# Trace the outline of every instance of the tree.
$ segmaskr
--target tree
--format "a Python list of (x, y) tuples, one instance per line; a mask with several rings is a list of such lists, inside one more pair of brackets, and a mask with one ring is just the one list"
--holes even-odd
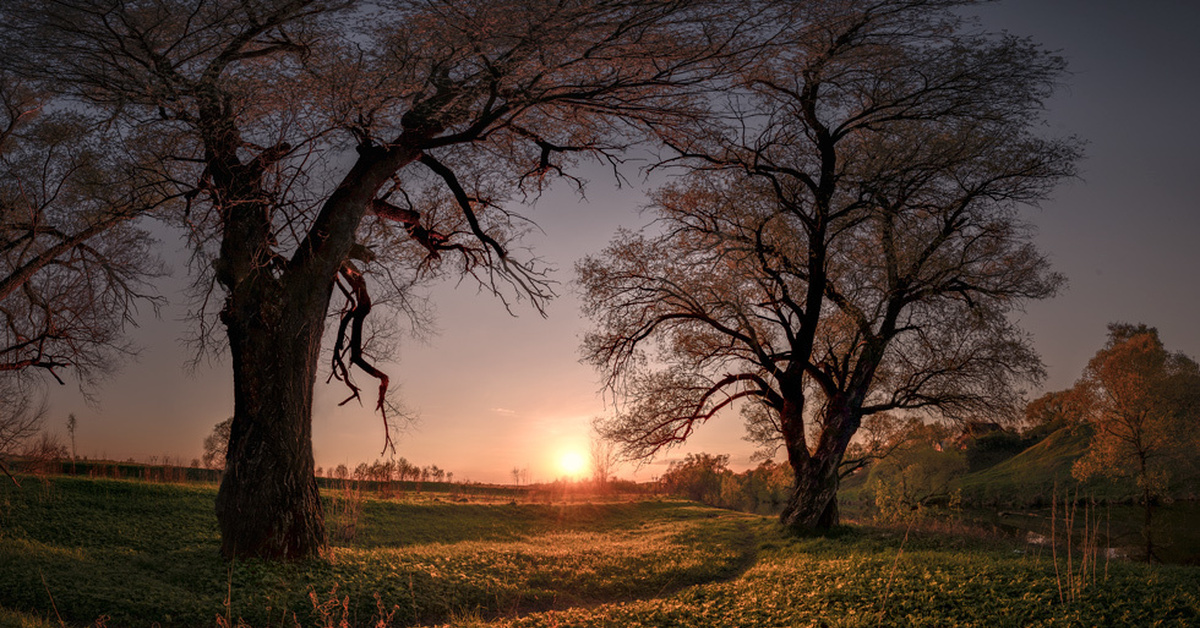
[(1171, 472), (1195, 463), (1200, 451), (1200, 365), (1186, 354), (1166, 351), (1154, 327), (1117, 323), (1109, 325), (1108, 342), (1090, 360), (1074, 390), (1081, 400), (1084, 420), (1094, 429), (1088, 452), (1074, 464), (1073, 473), (1080, 481), (1096, 475), (1135, 478), (1142, 497), (1147, 562), (1154, 557), (1151, 527), (1154, 503), (1166, 493)]
[(390, 443), (388, 377), (372, 363), (370, 317), (383, 301), (421, 325), (424, 304), (411, 290), (441, 272), (471, 275), (495, 294), (529, 300), (539, 311), (552, 293), (542, 267), (511, 252), (526, 223), (502, 204), (508, 197), (537, 191), (546, 176), (559, 174), (583, 153), (617, 161), (632, 124), (664, 124), (695, 109), (687, 90), (712, 69), (740, 29), (704, 3), (609, 0), (395, 0), (381, 3), (350, 0), (64, 0), (48, 5), (37, 0), (13, 0), (2, 9), (6, 39), (21, 42), (22, 54), (10, 61), (24, 74), (58, 87), (77, 105), (97, 109), (155, 159), (147, 174), (176, 201), (176, 221), (191, 234), (200, 303), (201, 340), (211, 341), (210, 303), (218, 305), (234, 373), (234, 412), (227, 467), (216, 502), (224, 556), (314, 557), (324, 545), (324, 527), (313, 469), (310, 420), (313, 388), (333, 289), (345, 299), (333, 339), (332, 376), (349, 386), (348, 401), (361, 398), (352, 367), (379, 382), (375, 405), (383, 416), (385, 449)]
[(1048, 392), (1029, 402), (1025, 410), (1025, 422), (1028, 427), (1033, 428), (1054, 429), (1079, 425), (1083, 420), (1081, 402), (1077, 389), (1073, 388), (1068, 390)]
[[(149, 252), (150, 238), (133, 220), (152, 211), (160, 199), (143, 188), (136, 174), (136, 157), (105, 149), (116, 138), (94, 120), (74, 112), (47, 107), (47, 96), (30, 83), (0, 67), (0, 372), (27, 374), (40, 371), (63, 383), (59, 370), (70, 368), (86, 387), (113, 367), (117, 359), (133, 351), (122, 339), (123, 326), (130, 323), (139, 303), (157, 305), (158, 301), (149, 296), (146, 280), (161, 273), (156, 257)], [(11, 50), (0, 41), (0, 55), (10, 56)]]
[(76, 438), (77, 419), (73, 413), (69, 413), (67, 422), (66, 424), (71, 443), (71, 450), (72, 472), (73, 474), (75, 469), (75, 463), (77, 459), (76, 446)]
[(617, 451), (614, 442), (602, 438), (594, 437), (589, 444), (589, 458), (593, 479), (598, 489), (605, 489), (612, 478), (618, 461)]
[(201, 460), (204, 468), (224, 471), (227, 467), (227, 447), (232, 427), (233, 416), (216, 424), (211, 434), (205, 437)]
[(697, 425), (736, 405), (780, 438), (796, 482), (780, 520), (792, 530), (826, 529), (838, 523), (837, 488), (846, 450), (867, 415), (897, 411), (954, 418), (1014, 415), (1021, 384), (1041, 376), (1041, 363), (1009, 316), (1023, 301), (1051, 296), (1062, 282), (1031, 243), (1031, 228), (1020, 219), (1018, 207), (1044, 199), (1056, 181), (1073, 174), (1077, 142), (1034, 136), (1041, 105), (1064, 70), (1063, 61), (1024, 39), (978, 33), (957, 12), (963, 3), (894, 1), (821, 4), (794, 22), (774, 53), (750, 69), (728, 105), (733, 126), (722, 131), (682, 130), (664, 138), (690, 172), (655, 195), (656, 233), (621, 233), (606, 251), (577, 265), (586, 311), (596, 325), (584, 340), (584, 357), (604, 373), (607, 388), (623, 403), (602, 429), (632, 456), (648, 456), (688, 438)]
[(696, 501), (709, 504), (718, 504), (721, 497), (722, 479), (733, 473), (727, 468), (729, 455), (713, 455), (705, 453), (687, 454), (684, 460), (674, 460), (659, 481), (669, 493), (683, 496)]
[(6, 464), (5, 458), (11, 457), (22, 451), (30, 439), (40, 432), (47, 410), (47, 405), (44, 397), (36, 404), (34, 400), (34, 396), (30, 390), (10, 374), (4, 374), (0, 378), (0, 470), (16, 485), (20, 485)]

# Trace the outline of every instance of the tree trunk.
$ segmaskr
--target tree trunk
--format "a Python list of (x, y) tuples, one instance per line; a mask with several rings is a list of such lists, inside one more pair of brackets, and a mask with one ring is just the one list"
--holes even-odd
[[(820, 435), (815, 452), (809, 454), (806, 449), (788, 444), (789, 460), (796, 478), (793, 491), (781, 515), (781, 522), (787, 529), (800, 534), (830, 530), (839, 523), (837, 496), (840, 481), (839, 468), (850, 441), (861, 423), (857, 405), (853, 405), (840, 397), (829, 402), (826, 407), (826, 417), (822, 422), (825, 426)], [(798, 420), (793, 417), (788, 423), (798, 424)], [(784, 434), (786, 439), (792, 433), (794, 429)], [(790, 440), (797, 440), (793, 435)], [(861, 397), (851, 397), (855, 400)]]
[(780, 517), (780, 521), (785, 528), (798, 533), (809, 533), (829, 530), (838, 524), (839, 518), (837, 495), (839, 480), (836, 461), (812, 457), (795, 475), (795, 485)]
[(233, 297), (221, 314), (227, 328), (233, 361), (235, 408), (227, 455), (227, 466), (215, 505), (222, 536), (222, 553), (226, 558), (241, 557), (294, 560), (316, 557), (325, 547), (325, 523), (314, 472), (311, 433), (311, 412), (316, 370), (330, 286), (326, 284), (322, 298), (314, 289), (304, 298), (285, 298), (277, 283), (242, 302), (251, 306), (236, 309)]
[[(1143, 489), (1144, 511), (1144, 523), (1143, 530), (1146, 546), (1146, 560), (1147, 564), (1152, 564), (1154, 556), (1152, 533), (1153, 495), (1148, 487)], [(1143, 483), (1147, 481), (1143, 475)]]

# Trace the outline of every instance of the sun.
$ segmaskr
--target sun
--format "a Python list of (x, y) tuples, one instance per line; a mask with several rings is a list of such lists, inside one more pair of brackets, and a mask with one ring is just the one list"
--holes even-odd
[(583, 476), (586, 470), (586, 462), (582, 454), (577, 451), (569, 450), (561, 453), (558, 463), (561, 474), (571, 477), (577, 478)]

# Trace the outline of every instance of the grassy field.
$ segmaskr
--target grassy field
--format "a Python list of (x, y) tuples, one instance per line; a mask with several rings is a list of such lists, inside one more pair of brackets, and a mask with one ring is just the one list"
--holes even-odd
[(284, 565), (247, 561), (227, 565), (217, 557), (218, 535), (212, 509), (215, 487), (56, 477), (46, 484), (33, 480), (0, 489), (0, 626), (106, 625), (111, 626), (414, 626), (747, 626), (1074, 625), (1187, 626), (1200, 624), (1200, 568), (1168, 567), (1092, 560), (1081, 569), (1078, 555), (1069, 567), (1062, 552), (1017, 545), (961, 531), (923, 531), (852, 526), (831, 537), (800, 539), (781, 536), (770, 519), (667, 500), (604, 504), (483, 504), (363, 499), (353, 538), (338, 541), (324, 560)]

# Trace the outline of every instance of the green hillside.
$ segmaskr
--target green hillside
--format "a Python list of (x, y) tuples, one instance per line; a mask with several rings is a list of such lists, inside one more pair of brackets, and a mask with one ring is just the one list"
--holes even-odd
[[(1140, 498), (1134, 479), (1111, 479), (1100, 477), (1081, 484), (1072, 475), (1072, 466), (1087, 450), (1092, 433), (1085, 427), (1059, 429), (1016, 455), (991, 466), (966, 475), (953, 481), (950, 488), (960, 490), (965, 503), (984, 507), (1036, 507), (1049, 504), (1056, 487), (1061, 500), (1066, 492), (1085, 494), (1090, 497), (1113, 502), (1135, 502)], [(1171, 479), (1170, 498), (1177, 500), (1196, 500), (1200, 495), (1200, 478), (1194, 469), (1189, 475), (1179, 468)]]
[[(974, 504), (992, 506), (1039, 506), (1048, 503), (1057, 486), (1059, 492), (1079, 488), (1079, 484), (1071, 475), (1072, 464), (1085, 453), (1091, 436), (1089, 430), (1064, 428), (1050, 434), (1036, 444), (995, 465), (969, 474), (955, 480), (950, 488), (961, 490), (964, 501)], [(1089, 489), (1100, 488), (1088, 485)]]

